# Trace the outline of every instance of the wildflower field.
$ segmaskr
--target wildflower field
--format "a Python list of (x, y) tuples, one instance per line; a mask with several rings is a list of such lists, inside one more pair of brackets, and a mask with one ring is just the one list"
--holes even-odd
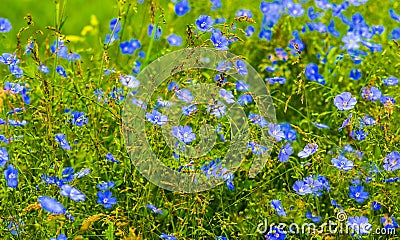
[(399, 105), (400, 51), (400, 1), (394, 0), (261, 0), (254, 1), (224, 0), (55, 0), (51, 1), (1, 0), (0, 17), (0, 239), (197, 239), (400, 239), (399, 221), (400, 117)]

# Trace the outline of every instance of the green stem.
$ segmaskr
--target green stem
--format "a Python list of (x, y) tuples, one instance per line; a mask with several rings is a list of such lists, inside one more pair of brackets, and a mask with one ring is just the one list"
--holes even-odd
[(150, 40), (149, 46), (146, 53), (146, 57), (144, 62), (145, 64), (143, 65), (147, 65), (149, 61), (150, 54), (152, 49), (153, 44), (157, 30), (158, 25), (156, 24), (155, 23), (153, 30), (154, 32)]

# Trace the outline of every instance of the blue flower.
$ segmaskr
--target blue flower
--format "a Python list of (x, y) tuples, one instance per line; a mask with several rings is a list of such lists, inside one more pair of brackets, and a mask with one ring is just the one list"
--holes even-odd
[(360, 141), (365, 140), (367, 135), (369, 135), (366, 132), (360, 129), (358, 130), (353, 130), (350, 132), (350, 136), (355, 140)]
[(18, 67), (20, 66), (16, 65), (9, 65), (8, 68), (11, 73), (12, 74), (17, 78), (22, 78), (23, 74), (23, 70)]
[(147, 209), (148, 208), (153, 212), (157, 214), (163, 214), (163, 211), (160, 209), (159, 209), (155, 206), (151, 204), (146, 204)]
[(112, 193), (109, 191), (104, 192), (98, 191), (97, 194), (98, 200), (97, 198), (97, 203), (103, 205), (105, 208), (110, 209), (115, 204), (117, 204), (117, 199), (114, 197), (112, 197)]
[(188, 144), (192, 142), (196, 139), (196, 134), (192, 132), (192, 128), (191, 127), (186, 125), (187, 126), (174, 126), (171, 131), (172, 135), (180, 141), (181, 141), (186, 144)]
[(348, 227), (354, 230), (353, 234), (356, 233), (361, 236), (361, 235), (368, 234), (372, 229), (372, 225), (368, 222), (368, 218), (364, 216), (359, 217), (357, 216), (353, 217), (349, 217), (347, 223)]
[(8, 123), (10, 126), (25, 126), (27, 124), (26, 120), (22, 120), (22, 121), (10, 119), (9, 118)]
[(262, 28), (258, 36), (261, 39), (265, 39), (269, 41), (271, 41), (272, 37), (272, 31), (270, 29), (266, 29)]
[[(10, 142), (8, 138), (3, 135), (0, 135), (0, 141), (2, 141), (7, 144), (11, 143)], [(5, 123), (4, 120), (0, 119), (0, 125), (3, 125), (3, 121), (5, 125)], [(4, 162), (0, 160), (0, 168), (1, 167), (3, 167), (4, 165), (2, 166), (2, 165)], [(0, 155), (1, 155), (1, 152), (0, 150)], [(0, 157), (0, 158), (1, 159), (1, 156)]]
[(308, 10), (307, 15), (308, 13), (308, 16), (312, 21), (319, 17), (320, 16), (324, 14), (322, 13), (315, 12), (315, 11), (314, 7), (309, 7)]
[(349, 197), (356, 200), (356, 202), (361, 203), (362, 203), (367, 199), (369, 198), (369, 193), (364, 191), (364, 187), (360, 185), (356, 185), (358, 186), (349, 186)]
[(312, 122), (312, 124), (316, 126), (317, 128), (324, 129), (329, 129), (330, 127), (328, 125), (316, 122)]
[(147, 108), (147, 104), (143, 101), (136, 98), (132, 98), (132, 104), (133, 104), (145, 110)]
[(138, 88), (140, 85), (140, 81), (135, 78), (134, 76), (130, 75), (120, 75), (120, 82), (125, 86), (128, 88)]
[(6, 148), (0, 147), (0, 168), (4, 167), (5, 165), (9, 160), (9, 154)]
[(90, 169), (88, 168), (84, 168), (86, 169), (83, 169), (78, 172), (74, 174), (74, 178), (78, 178), (78, 179), (83, 177), (89, 174), (90, 174)]
[(158, 96), (156, 103), (156, 106), (159, 107), (167, 108), (172, 106), (174, 104), (170, 101), (162, 99), (162, 97)]
[(191, 103), (193, 100), (193, 96), (191, 92), (189, 90), (185, 89), (181, 89), (176, 91), (176, 95), (178, 98), (178, 99), (187, 103)]
[(314, 223), (318, 223), (321, 222), (321, 218), (319, 216), (315, 215), (310, 211), (307, 211), (305, 215), (305, 217), (311, 219)]
[(114, 34), (119, 33), (121, 29), (121, 24), (118, 18), (114, 18), (110, 21), (109, 26), (109, 28), (111, 32), (114, 32)]
[(271, 228), (265, 236), (266, 238), (266, 240), (284, 240), (286, 238), (286, 234), (285, 230), (275, 226), (272, 226)]
[(249, 117), (249, 118), (252, 122), (252, 123), (257, 125), (261, 127), (262, 128), (266, 127), (268, 123), (267, 122), (264, 117), (261, 116), (257, 114), (250, 113), (248, 117)]
[(25, 48), (25, 54), (28, 55), (29, 55), (34, 48), (34, 41), (30, 40), (29, 39), (28, 43)]
[(120, 37), (116, 34), (106, 34), (105, 41), (104, 39), (104, 44), (110, 44), (119, 39)]
[(287, 122), (279, 124), (281, 128), (285, 135), (285, 140), (289, 141), (293, 141), (297, 139), (297, 133), (290, 125), (290, 123), (285, 123)]
[(334, 21), (333, 18), (327, 28), (328, 32), (333, 36), (337, 38), (341, 37), (340, 36), (340, 32), (338, 32), (335, 28)]
[(233, 180), (234, 176), (232, 172), (228, 171), (228, 169), (222, 167), (222, 163), (221, 163), (219, 158), (212, 160), (209, 164), (205, 164), (200, 168), (208, 178), (213, 177), (217, 179), (221, 179), (222, 178), (226, 184), (229, 190), (234, 190)]
[(380, 25), (376, 26), (372, 26), (373, 34), (375, 34), (380, 35), (384, 32), (385, 28), (383, 25)]
[(268, 150), (268, 148), (257, 143), (252, 141), (251, 141), (248, 143), (248, 147), (251, 148), (253, 154), (257, 155), (261, 155), (265, 153), (264, 152)]
[(293, 4), (288, 8), (288, 12), (290, 16), (294, 17), (298, 17), (302, 16), (305, 12), (305, 10), (303, 9), (301, 4)]
[(352, 97), (351, 93), (347, 92), (344, 92), (340, 94), (336, 96), (335, 95), (334, 102), (335, 106), (340, 110), (344, 111), (347, 110), (353, 109), (357, 101), (354, 97)]
[(387, 183), (391, 183), (396, 182), (400, 180), (400, 177), (393, 177), (395, 178), (390, 178), (382, 180), (383, 182)]
[(238, 73), (242, 76), (244, 76), (248, 74), (248, 71), (246, 67), (246, 63), (242, 60), (236, 60), (235, 63), (235, 68)]
[(331, 190), (330, 189), (330, 186), (328, 181), (327, 180), (324, 176), (320, 176), (316, 175), (317, 176), (312, 175), (304, 179), (304, 183), (310, 187), (311, 189), (311, 193), (316, 196), (321, 196), (324, 189), (327, 191)]
[(69, 239), (65, 236), (67, 235), (61, 234), (60, 234), (56, 237), (58, 238), (50, 238), (50, 240), (66, 240)]
[(252, 36), (255, 31), (255, 28), (253, 26), (249, 25), (246, 29), (245, 32), (247, 37), (248, 37)]
[(352, 117), (352, 113), (350, 113), (348, 117), (346, 117), (348, 118), (344, 120), (341, 127), (337, 129), (340, 131), (349, 124), (350, 121)]
[(47, 196), (40, 196), (38, 199), (38, 201), (42, 208), (47, 211), (53, 214), (66, 214), (66, 210), (62, 204), (55, 199)]
[[(132, 71), (133, 74), (139, 74), (141, 67), (142, 63), (138, 60), (135, 60), (133, 64)], [(140, 82), (139, 83), (140, 85)]]
[(88, 123), (88, 119), (85, 114), (86, 113), (82, 112), (76, 111), (78, 112), (71, 112), (72, 116), (73, 114), (73, 119), (71, 120), (71, 124), (78, 126), (82, 126)]
[(50, 46), (50, 48), (51, 52), (56, 54), (58, 56), (62, 58), (67, 58), (68, 56), (68, 48), (65, 46), (64, 41), (63, 42), (60, 38), (59, 40), (54, 40), (54, 44)]
[(350, 3), (355, 6), (359, 6), (366, 3), (368, 0), (349, 0)]
[(8, 91), (13, 94), (21, 94), (23, 92), (24, 88), (25, 87), (18, 83), (5, 82), (4, 86), (4, 90), (7, 91)]
[(393, 9), (389, 9), (389, 14), (392, 19), (396, 21), (400, 22), (400, 15), (396, 14), (396, 13)]
[(281, 162), (287, 162), (291, 154), (292, 156), (293, 152), (293, 149), (290, 143), (286, 143), (283, 147), (280, 148), (280, 151), (278, 155), (278, 160)]
[[(160, 26), (157, 26), (156, 30), (154, 34), (154, 38), (155, 40), (160, 39), (160, 38), (162, 34), (162, 30)], [(150, 38), (153, 34), (154, 26), (151, 24), (149, 24), (148, 27), (148, 36), (150, 36)]]
[(61, 182), (64, 183), (65, 183), (73, 181), (74, 177), (73, 172), (74, 174), (74, 169), (71, 167), (67, 167), (63, 169), (62, 173), (62, 177)]
[(217, 100), (213, 105), (208, 105), (207, 108), (207, 112), (209, 112), (211, 116), (212, 115), (219, 119), (220, 118), (224, 116), (226, 112), (226, 106), (221, 102)]
[(354, 163), (353, 162), (349, 160), (345, 157), (341, 155), (339, 155), (338, 158), (333, 158), (331, 161), (334, 166), (340, 170), (348, 171), (354, 168)]
[(394, 98), (389, 96), (381, 96), (380, 101), (382, 104), (386, 106), (393, 105), (395, 102)]
[(65, 79), (67, 77), (66, 73), (63, 67), (61, 66), (57, 66), (56, 69), (56, 71), (59, 75), (64, 77)]
[[(386, 216), (385, 217), (381, 217), (381, 222), (386, 230), (398, 228), (399, 227), (397, 222), (396, 221), (394, 217), (390, 217)], [(388, 231), (387, 231), (388, 233), (390, 232)]]
[(316, 31), (321, 33), (325, 33), (327, 32), (327, 28), (325, 24), (321, 23), (307, 23), (307, 27), (311, 30), (309, 31)]
[(223, 236), (219, 236), (214, 240), (229, 240), (227, 237)]
[(394, 28), (391, 33), (390, 39), (395, 40), (399, 40), (400, 38), (400, 28)]
[(286, 78), (282, 77), (273, 77), (271, 78), (266, 78), (265, 80), (269, 82), (270, 84), (274, 84), (277, 83), (282, 84), (286, 83)]
[(179, 36), (175, 34), (170, 34), (167, 38), (167, 40), (170, 46), (181, 46), (182, 44), (182, 38)]
[(379, 202), (373, 201), (371, 204), (372, 209), (375, 211), (377, 211), (381, 209), (381, 204)]
[(361, 119), (360, 117), (360, 127), (375, 125), (376, 124), (376, 120), (373, 118), (365, 114)]
[(8, 65), (15, 65), (19, 64), (20, 60), (17, 58), (16, 54), (4, 53), (1, 55), (0, 56), (0, 63), (2, 63)]
[(336, 208), (342, 209), (342, 207), (337, 203), (335, 199), (331, 199), (331, 203), (333, 207), (334, 206)]
[(279, 200), (272, 200), (271, 205), (270, 203), (271, 207), (273, 207), (276, 211), (276, 213), (280, 216), (287, 216), (287, 215), (284, 209), (281, 204), (281, 201)]
[(14, 168), (14, 166), (10, 164), (9, 164), (6, 170), (4, 170), (4, 176), (7, 183), (7, 186), (12, 188), (16, 188), (18, 185), (18, 169)]
[(67, 150), (71, 150), (71, 148), (67, 140), (66, 141), (66, 136), (64, 134), (58, 133), (57, 135), (56, 133), (55, 139), (60, 145), (62, 149)]
[(281, 11), (282, 13), (283, 7), (281, 1), (266, 2), (262, 1), (260, 4), (260, 9), (264, 16), (263, 20), (262, 25), (266, 27), (271, 28), (278, 22), (281, 16)]
[(285, 135), (283, 131), (281, 131), (281, 129), (280, 125), (271, 123), (269, 124), (268, 125), (269, 129), (268, 132), (271, 137), (278, 142), (285, 138)]
[(102, 191), (105, 191), (111, 189), (115, 187), (115, 183), (112, 181), (107, 181), (109, 182), (104, 182), (97, 184), (97, 188)]
[(13, 219), (13, 220), (10, 221), (7, 227), (11, 234), (14, 235), (20, 235), (22, 231), (23, 233), (23, 228), (20, 226), (24, 224), (20, 218), (18, 221)]
[(183, 0), (181, 1), (176, 3), (175, 8), (175, 12), (178, 16), (182, 16), (189, 12), (190, 10), (189, 1), (187, 0)]
[(115, 158), (112, 153), (107, 153), (105, 156), (105, 158), (109, 161), (119, 164), (121, 164), (119, 163), (121, 162), (116, 159)]
[(222, 6), (221, 0), (211, 0), (209, 1), (213, 4), (212, 5), (211, 9), (214, 10), (221, 8)]
[(240, 96), (237, 101), (240, 106), (246, 105), (252, 102), (253, 102), (253, 98), (251, 94), (244, 94)]
[(293, 188), (293, 190), (295, 190), (297, 194), (302, 195), (311, 194), (312, 192), (312, 191), (311, 187), (302, 180), (298, 180), (294, 183)]
[(162, 233), (159, 237), (160, 239), (173, 240), (177, 240), (177, 238), (172, 235), (168, 235), (164, 233)]
[(390, 77), (383, 79), (383, 83), (387, 86), (394, 86), (398, 84), (399, 82), (398, 78), (391, 76)]
[(376, 87), (363, 87), (361, 96), (365, 99), (367, 99), (371, 101), (377, 101), (381, 98), (382, 94), (380, 90)]
[(232, 63), (226, 60), (223, 60), (219, 62), (218, 63), (216, 67), (216, 70), (220, 72), (227, 72), (232, 69)]
[(246, 82), (242, 81), (237, 81), (235, 84), (237, 92), (238, 91), (245, 91), (245, 92), (249, 91), (249, 87), (250, 88), (248, 84)]
[(219, 50), (228, 50), (229, 41), (228, 41), (227, 37), (226, 37), (222, 34), (220, 29), (213, 29), (212, 31), (212, 35), (210, 39), (212, 42), (215, 48)]
[(345, 44), (345, 48), (348, 50), (354, 50), (359, 48), (360, 46), (361, 39), (359, 35), (357, 35), (352, 32), (348, 32), (342, 39), (342, 40)]
[(196, 21), (197, 22), (195, 22), (198, 29), (202, 32), (211, 31), (212, 26), (214, 22), (212, 18), (210, 16), (206, 15), (200, 15)]
[(393, 151), (386, 156), (383, 161), (384, 165), (383, 168), (387, 171), (394, 171), (398, 169), (400, 169), (400, 153), (397, 151)]
[(12, 26), (9, 20), (5, 18), (0, 18), (0, 32), (2, 33), (6, 33), (11, 31), (12, 27)]
[(303, 150), (298, 153), (298, 157), (301, 158), (306, 158), (312, 155), (317, 152), (318, 148), (318, 145), (315, 143), (310, 143), (306, 145)]
[(314, 63), (310, 63), (306, 66), (305, 71), (305, 75), (307, 78), (308, 79), (312, 81), (316, 81), (318, 77), (319, 73), (318, 74), (319, 69), (318, 71), (318, 66)]
[(350, 73), (350, 78), (353, 80), (359, 80), (361, 78), (362, 74), (363, 73), (359, 70), (355, 68), (351, 70)]
[(252, 18), (252, 12), (249, 10), (243, 9), (241, 9), (236, 12), (236, 17), (245, 17)]
[(156, 110), (154, 110), (150, 113), (146, 113), (145, 115), (148, 121), (155, 125), (161, 126), (167, 123), (168, 119), (167, 116), (163, 115), (159, 112)]
[(139, 40), (135, 39), (129, 39), (131, 40), (126, 42), (122, 42), (120, 43), (121, 53), (124, 54), (128, 54), (130, 55), (134, 53), (134, 51), (142, 47)]
[(58, 177), (54, 176), (52, 177), (45, 174), (43, 174), (42, 173), (41, 178), (46, 184), (47, 187), (49, 184), (54, 185), (62, 185), (62, 183), (60, 179)]
[(233, 93), (231, 92), (233, 91), (228, 91), (222, 88), (221, 88), (219, 92), (219, 96), (224, 100), (225, 100), (226, 103), (231, 104), (235, 102)]
[(172, 83), (169, 83), (168, 87), (168, 91), (172, 91), (176, 92), (176, 91), (180, 90), (179, 84), (175, 82), (170, 82)]
[(60, 194), (65, 197), (69, 197), (76, 202), (85, 201), (86, 195), (79, 191), (78, 189), (67, 184), (65, 184), (61, 186)]

